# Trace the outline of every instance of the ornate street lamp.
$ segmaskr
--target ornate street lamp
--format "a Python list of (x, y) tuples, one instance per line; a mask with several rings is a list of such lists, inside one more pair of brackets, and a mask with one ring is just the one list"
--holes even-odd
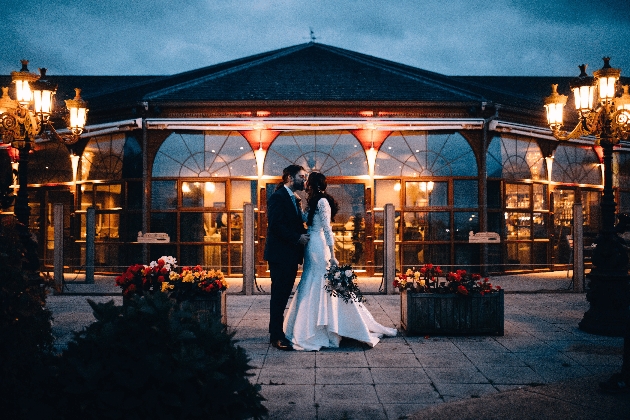
[(552, 85), (552, 94), (544, 100), (548, 123), (556, 139), (563, 140), (575, 139), (587, 135), (595, 135), (597, 145), (602, 146), (604, 166), (604, 188), (600, 203), (601, 209), (601, 225), (592, 259), (593, 267), (589, 275), (589, 289), (586, 296), (591, 306), (579, 324), (580, 329), (590, 333), (614, 336), (622, 336), (630, 302), (630, 283), (627, 269), (628, 257), (622, 241), (615, 231), (615, 204), (613, 192), (612, 171), (613, 147), (623, 139), (627, 139), (630, 133), (630, 96), (627, 85), (623, 87), (623, 94), (619, 85), (620, 69), (611, 68), (609, 62), (610, 58), (605, 56), (603, 68), (595, 72), (593, 78), (586, 75), (586, 65), (579, 66), (581, 73), (570, 85), (575, 98), (575, 105), (579, 119), (578, 123), (571, 132), (563, 131), (563, 109), (568, 97), (557, 93), (557, 85)]
[(29, 153), (32, 148), (35, 138), (40, 135), (51, 137), (66, 144), (72, 144), (78, 141), (86, 122), (87, 110), (87, 103), (80, 98), (80, 90), (76, 88), (76, 98), (64, 101), (69, 112), (68, 125), (71, 135), (64, 135), (56, 131), (50, 119), (53, 112), (53, 98), (58, 87), (46, 80), (46, 69), (40, 69), (40, 75), (30, 73), (27, 67), (28, 61), (22, 60), (22, 70), (12, 72), (12, 80), (15, 85), (15, 92), (16, 100), (11, 99), (8, 93), (9, 87), (3, 87), (0, 102), (0, 134), (4, 143), (9, 144), (19, 152), (18, 163), (18, 182), (19, 188), (14, 208), (14, 212), (17, 218), (24, 226), (28, 227), (30, 211), (28, 204), (28, 169)]
[(3, 87), (0, 102), (0, 135), (4, 144), (9, 144), (17, 151), (18, 175), (18, 193), (14, 205), (14, 213), (20, 223), (18, 227), (22, 242), (25, 248), (26, 256), (25, 268), (36, 270), (40, 267), (36, 246), (30, 238), (28, 227), (29, 223), (30, 211), (28, 204), (28, 171), (29, 153), (37, 136), (51, 137), (66, 144), (72, 144), (78, 141), (85, 125), (87, 112), (87, 104), (80, 98), (78, 88), (76, 97), (72, 100), (66, 100), (66, 106), (70, 114), (68, 127), (70, 135), (61, 134), (56, 131), (50, 119), (53, 114), (53, 99), (57, 86), (46, 80), (46, 69), (40, 69), (40, 75), (30, 73), (27, 67), (29, 61), (23, 60), (21, 71), (12, 72), (12, 79), (15, 86), (15, 101), (8, 95), (9, 87)]

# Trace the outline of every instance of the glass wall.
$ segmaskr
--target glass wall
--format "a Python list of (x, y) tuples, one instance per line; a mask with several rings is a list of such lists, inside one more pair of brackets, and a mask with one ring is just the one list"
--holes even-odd
[(170, 244), (150, 244), (150, 257), (153, 261), (163, 255), (172, 255), (177, 257), (180, 266), (200, 265), (207, 268), (219, 269), (228, 275), (242, 274), (243, 218), (244, 203), (258, 204), (257, 181), (242, 178), (256, 174), (255, 158), (247, 141), (236, 132), (174, 133), (167, 138), (158, 151), (153, 166), (153, 179), (151, 184), (150, 221), (150, 232), (166, 232), (170, 238)]
[(391, 135), (383, 143), (377, 156), (375, 167), (375, 193), (374, 223), (376, 246), (381, 246), (383, 238), (383, 206), (391, 202), (396, 208), (396, 265), (401, 271), (427, 263), (440, 264), (445, 269), (463, 268), (479, 272), (479, 244), (467, 244), (470, 232), (479, 232), (479, 190), (476, 158), (468, 142), (458, 133), (432, 133), (422, 132), (404, 133), (398, 132)]

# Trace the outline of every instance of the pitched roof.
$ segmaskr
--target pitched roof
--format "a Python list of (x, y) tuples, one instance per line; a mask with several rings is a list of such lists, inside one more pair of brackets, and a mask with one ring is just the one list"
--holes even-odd
[[(471, 76), (448, 76), (336, 47), (312, 42), (254, 55), (169, 76), (48, 76), (49, 80), (59, 84), (58, 101), (74, 97), (73, 86), (83, 87), (82, 96), (89, 101), (92, 111), (136, 106), (139, 102), (193, 104), (219, 102), (315, 102), (319, 103), (356, 102), (467, 103), (491, 102), (518, 109), (542, 112), (542, 99), (550, 93), (550, 83), (560, 83), (559, 91), (568, 92), (569, 77)], [(2, 85), (10, 84), (10, 76), (0, 77)]]

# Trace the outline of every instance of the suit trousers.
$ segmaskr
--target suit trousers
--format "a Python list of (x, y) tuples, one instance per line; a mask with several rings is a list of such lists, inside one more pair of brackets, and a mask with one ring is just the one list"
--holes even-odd
[(271, 282), (270, 317), (269, 325), (270, 341), (282, 340), (285, 336), (283, 330), (284, 313), (292, 290), (295, 282), (298, 269), (298, 264), (285, 262), (281, 263), (275, 263), (269, 262)]

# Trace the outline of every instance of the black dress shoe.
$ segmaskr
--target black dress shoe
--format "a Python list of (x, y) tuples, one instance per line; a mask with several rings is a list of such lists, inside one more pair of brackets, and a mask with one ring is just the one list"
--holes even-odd
[(290, 341), (285, 338), (277, 340), (272, 340), (271, 342), (272, 346), (280, 350), (287, 351), (293, 351), (294, 349)]

